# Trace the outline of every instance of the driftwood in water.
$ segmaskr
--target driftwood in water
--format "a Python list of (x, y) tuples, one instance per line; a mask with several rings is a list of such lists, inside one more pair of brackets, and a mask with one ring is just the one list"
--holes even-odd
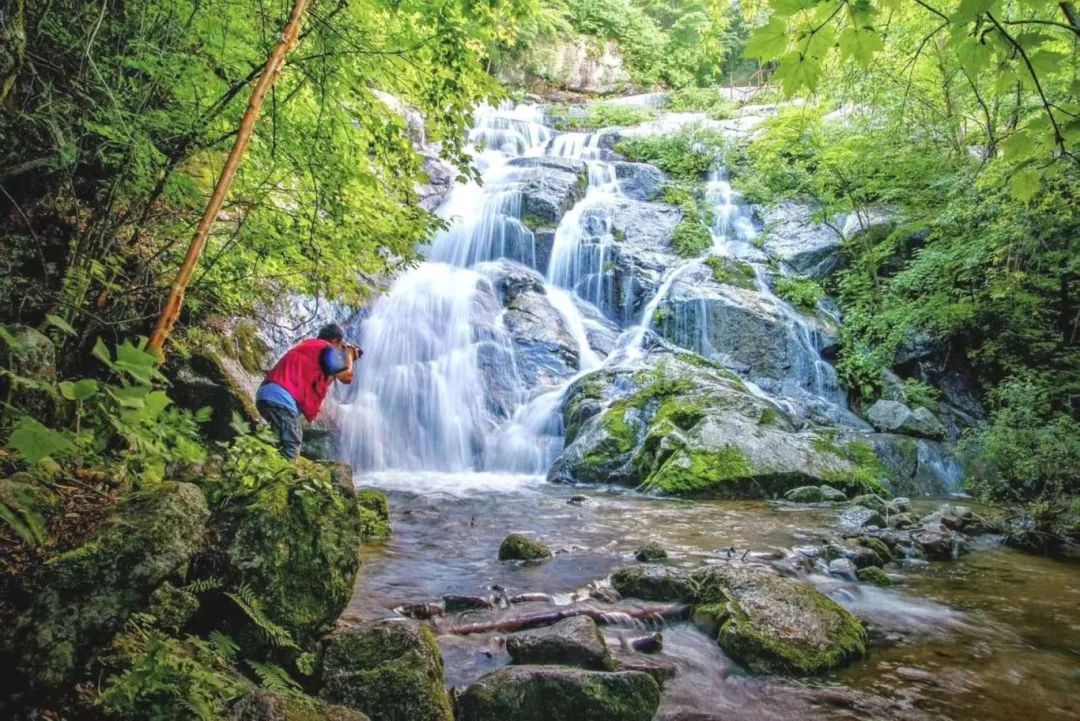
[(467, 635), (492, 632), (512, 632), (532, 628), (551, 625), (563, 619), (575, 616), (587, 616), (600, 623), (614, 623), (627, 618), (639, 620), (673, 620), (686, 618), (690, 607), (682, 604), (659, 604), (641, 607), (608, 611), (589, 606), (570, 606), (543, 612), (484, 622), (466, 624), (440, 629), (444, 633), (458, 635)]

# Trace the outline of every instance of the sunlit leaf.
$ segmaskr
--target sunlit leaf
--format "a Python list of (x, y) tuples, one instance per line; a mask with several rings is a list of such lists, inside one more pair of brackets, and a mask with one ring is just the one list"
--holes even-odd
[(7, 447), (15, 451), (29, 463), (33, 465), (48, 457), (52, 457), (66, 452), (72, 447), (72, 443), (64, 434), (46, 427), (36, 420), (27, 416), (22, 416), (16, 423), (7, 443)]

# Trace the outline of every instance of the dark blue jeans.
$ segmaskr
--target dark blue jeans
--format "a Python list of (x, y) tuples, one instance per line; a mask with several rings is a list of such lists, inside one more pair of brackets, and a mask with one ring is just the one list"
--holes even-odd
[(259, 401), (255, 405), (261, 416), (265, 419), (279, 439), (280, 451), (283, 456), (290, 460), (296, 460), (299, 455), (302, 442), (302, 431), (299, 416), (280, 406), (263, 401)]

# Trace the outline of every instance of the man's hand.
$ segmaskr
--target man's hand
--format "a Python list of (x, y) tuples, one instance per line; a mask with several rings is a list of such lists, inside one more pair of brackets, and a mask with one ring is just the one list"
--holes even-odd
[(362, 349), (357, 346), (351, 345), (346, 346), (352, 357), (354, 360), (358, 360), (362, 357), (363, 353)]

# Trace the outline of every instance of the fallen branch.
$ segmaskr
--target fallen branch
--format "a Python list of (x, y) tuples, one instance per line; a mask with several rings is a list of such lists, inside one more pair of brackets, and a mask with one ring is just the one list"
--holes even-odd
[(589, 606), (569, 606), (544, 612), (485, 622), (472, 623), (440, 629), (444, 634), (461, 635), (468, 635), (493, 632), (510, 632), (551, 625), (563, 619), (578, 616), (586, 616), (601, 624), (617, 623), (628, 618), (636, 620), (657, 620), (664, 621), (686, 619), (690, 607), (682, 604), (658, 604), (630, 609), (604, 610)]

